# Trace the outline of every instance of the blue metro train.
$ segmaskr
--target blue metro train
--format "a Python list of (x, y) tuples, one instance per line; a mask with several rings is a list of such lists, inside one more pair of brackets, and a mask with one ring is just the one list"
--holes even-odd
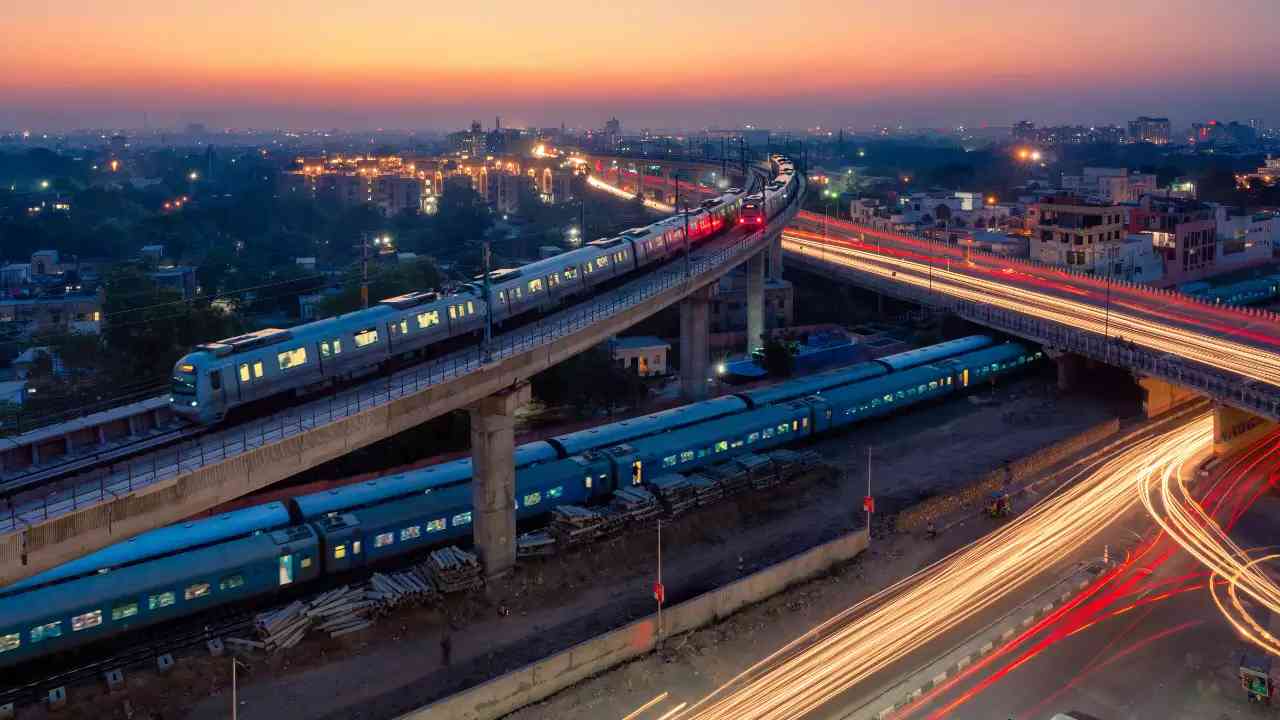
[[(199, 346), (178, 360), (173, 371), (170, 399), (175, 414), (202, 425), (219, 421), (233, 408), (288, 392), (304, 393), (381, 370), (389, 363), (421, 357), (433, 346), (451, 339), (475, 335), (483, 329), (487, 309), (481, 276), (455, 293), (415, 292), (384, 300), (370, 308), (285, 329), (269, 328)], [(619, 278), (675, 257), (686, 248), (686, 226), (689, 245), (696, 245), (738, 222), (745, 192), (732, 189), (720, 197), (704, 201), (700, 207), (614, 237), (586, 243), (583, 247), (519, 267), (496, 270), (489, 274), (493, 323), (500, 324), (531, 313), (549, 312)], [(770, 220), (788, 206), (797, 188), (792, 162), (778, 154), (770, 159), (776, 175), (752, 200)]]
[[(270, 595), (278, 590), (449, 542), (471, 539), (471, 460), (464, 459), (147, 532), (0, 590), (0, 667), (6, 667), (224, 604)], [(616, 488), (644, 484), (646, 476), (688, 471), (754, 451), (764, 450), (988, 382), (1040, 358), (1041, 353), (1016, 343), (997, 344), (986, 336), (973, 336), (824, 373), (522, 445), (516, 451), (516, 510), (519, 521), (538, 519), (560, 503), (588, 504), (606, 501)]]

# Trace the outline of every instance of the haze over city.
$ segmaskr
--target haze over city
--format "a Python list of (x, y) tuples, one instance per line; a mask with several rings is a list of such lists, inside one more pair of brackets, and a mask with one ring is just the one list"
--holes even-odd
[(1280, 107), (1280, 80), (1269, 63), (1280, 6), (1268, 0), (1243, 0), (1224, 5), (1187, 0), (1059, 3), (933, 0), (897, 4), (824, 0), (794, 7), (758, 0), (705, 3), (603, 3), (563, 0), (535, 5), (505, 0), (482, 3), (335, 3), (319, 12), (313, 2), (186, 2), (78, 0), (58, 3), (18, 3), (6, 9), (0, 127), (59, 129), (180, 125), (188, 121), (219, 127), (378, 128), (450, 129), (499, 114), (512, 126), (598, 125), (614, 113), (634, 127), (691, 128), (749, 123), (771, 127), (905, 125), (911, 126), (1004, 125), (1028, 116), (1042, 122), (1119, 122), (1154, 107), (1180, 125), (1211, 116), (1273, 116)]

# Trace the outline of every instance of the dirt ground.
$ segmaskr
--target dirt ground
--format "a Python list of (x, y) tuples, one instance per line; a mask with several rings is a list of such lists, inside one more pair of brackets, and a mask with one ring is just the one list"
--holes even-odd
[[(450, 598), (443, 607), (400, 612), (361, 633), (334, 640), (313, 636), (288, 652), (274, 656), (244, 655), (239, 673), (239, 717), (247, 720), (299, 718), (366, 719), (391, 717), (540, 658), (653, 611), (650, 591), (656, 560), (656, 536), (630, 535), (564, 556), (523, 562), (506, 581), (482, 594)], [(930, 495), (970, 482), (1003, 463), (1131, 408), (1085, 395), (1058, 396), (1048, 372), (985, 392), (983, 402), (960, 396), (811, 443), (838, 470), (831, 477), (780, 486), (767, 492), (745, 495), (663, 525), (663, 561), (668, 603), (676, 603), (861, 526), (867, 447), (872, 447), (873, 491), (877, 498), (876, 530), (895, 511)], [(231, 660), (192, 652), (167, 677), (140, 670), (126, 673), (127, 692), (107, 696), (101, 688), (71, 688), (66, 718), (124, 717), (122, 704), (128, 700), (136, 718), (228, 718)], [(737, 623), (770, 624), (770, 613), (792, 613), (805, 623), (915, 569), (946, 548), (944, 542), (922, 544), (908, 536), (883, 537), (865, 556), (826, 579), (734, 618), (726, 625), (695, 633), (673, 653), (692, 653), (734, 631)], [(628, 665), (629, 683), (642, 688), (665, 671), (638, 667), (652, 659)], [(561, 715), (532, 708), (517, 717), (601, 717), (595, 714)], [(452, 665), (442, 664), (441, 639), (447, 632), (452, 642)], [(44, 717), (43, 709), (23, 710), (21, 718)], [(620, 711), (620, 716), (656, 693), (652, 693)], [(717, 675), (731, 668), (696, 670)]]

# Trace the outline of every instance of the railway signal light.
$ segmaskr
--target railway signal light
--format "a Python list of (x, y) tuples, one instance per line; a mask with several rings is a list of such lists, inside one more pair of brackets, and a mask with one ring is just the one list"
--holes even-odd
[(869, 495), (864, 497), (863, 502), (863, 508), (865, 512), (870, 513), (874, 513), (874, 505), (875, 507), (874, 498)]

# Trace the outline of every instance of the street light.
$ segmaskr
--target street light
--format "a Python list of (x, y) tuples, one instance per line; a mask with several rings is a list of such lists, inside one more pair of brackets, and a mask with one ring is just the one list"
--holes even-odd
[(199, 174), (195, 171), (191, 171), (188, 175), (188, 179), (193, 182), (199, 179)]
[(50, 186), (50, 181), (46, 180), (41, 180), (39, 185), (42, 190), (48, 189)]

